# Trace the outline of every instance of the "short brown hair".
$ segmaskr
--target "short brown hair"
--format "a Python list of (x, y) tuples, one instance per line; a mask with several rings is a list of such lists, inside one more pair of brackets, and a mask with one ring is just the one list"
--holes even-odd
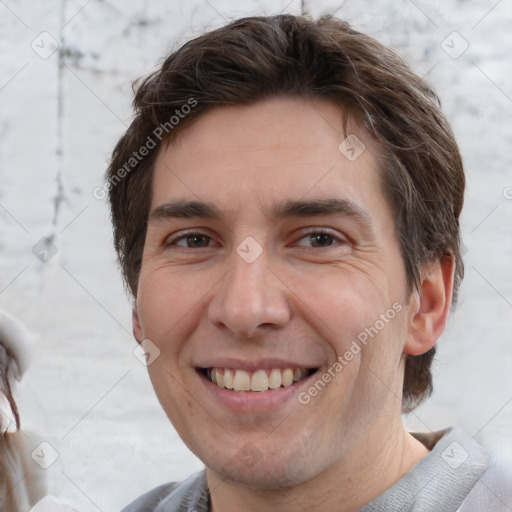
[[(217, 107), (249, 104), (265, 98), (287, 95), (331, 100), (355, 118), (383, 148), (381, 167), (383, 189), (393, 209), (410, 292), (420, 284), (422, 266), (445, 256), (452, 257), (456, 263), (453, 303), (463, 274), (460, 246), (459, 216), (462, 209), (465, 181), (461, 157), (451, 129), (440, 109), (439, 100), (434, 91), (395, 53), (372, 38), (352, 29), (348, 23), (326, 15), (316, 21), (306, 16), (278, 15), (241, 19), (191, 40), (166, 58), (160, 69), (142, 81), (137, 88), (134, 101), (135, 116), (129, 128), (116, 145), (107, 174), (115, 243), (124, 278), (132, 294), (136, 296), (151, 197), (152, 172), (159, 147), (208, 110)], [(421, 356), (407, 358), (403, 389), (403, 411), (410, 411), (432, 392), (431, 364), (436, 347)], [(143, 146), (150, 147), (154, 148), (143, 158), (137, 153)]]

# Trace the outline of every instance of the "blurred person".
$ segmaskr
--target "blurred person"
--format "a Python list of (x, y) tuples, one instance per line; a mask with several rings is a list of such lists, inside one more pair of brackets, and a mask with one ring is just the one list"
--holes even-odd
[(31, 334), (20, 321), (5, 312), (0, 311), (0, 512), (70, 512), (74, 510), (59, 499), (47, 494), (45, 471), (31, 458), (31, 446), (37, 435), (21, 430), (21, 423), (13, 389), (16, 382), (20, 381), (29, 365), (34, 341)]
[(46, 486), (42, 469), (32, 460), (26, 434), (20, 430), (20, 419), (16, 403), (13, 394), (13, 386), (16, 381), (20, 381), (29, 363), (32, 338), (27, 329), (17, 320), (7, 313), (0, 311), (0, 511), (5, 512), (12, 512), (27, 511), (46, 494)]
[(149, 375), (160, 403), (185, 444), (205, 463), (205, 469), (181, 482), (165, 484), (135, 500), (124, 511), (280, 511), (503, 511), (512, 509), (512, 472), (459, 426), (424, 434), (407, 432), (401, 417), (424, 401), (432, 391), (431, 363), (463, 276), (459, 222), (466, 182), (459, 149), (434, 91), (394, 52), (334, 17), (281, 16), (243, 18), (186, 43), (166, 58), (159, 70), (139, 83), (134, 99), (135, 117), (115, 148), (107, 175), (115, 244), (125, 282), (133, 298), (133, 333), (146, 353)]

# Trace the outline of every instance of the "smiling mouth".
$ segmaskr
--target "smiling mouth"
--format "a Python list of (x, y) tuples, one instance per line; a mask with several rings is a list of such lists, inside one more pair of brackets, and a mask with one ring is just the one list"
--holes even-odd
[(283, 387), (288, 387), (301, 381), (308, 377), (317, 371), (317, 369), (295, 368), (297, 369), (288, 368), (282, 369), (278, 368), (270, 369), (262, 369), (251, 372), (239, 369), (221, 368), (200, 368), (199, 371), (211, 382), (221, 388), (239, 392), (262, 392), (274, 390)]

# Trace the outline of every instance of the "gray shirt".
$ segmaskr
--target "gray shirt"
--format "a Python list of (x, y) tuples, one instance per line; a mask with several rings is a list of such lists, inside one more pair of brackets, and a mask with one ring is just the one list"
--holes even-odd
[[(429, 434), (412, 434), (432, 451), (413, 467), (410, 472), (379, 496), (358, 511), (361, 512), (512, 512), (512, 469), (496, 461), (493, 455), (481, 446), (465, 430), (456, 427)], [(172, 483), (161, 486), (141, 496), (121, 512), (210, 512), (210, 498), (204, 470), (179, 483)]]

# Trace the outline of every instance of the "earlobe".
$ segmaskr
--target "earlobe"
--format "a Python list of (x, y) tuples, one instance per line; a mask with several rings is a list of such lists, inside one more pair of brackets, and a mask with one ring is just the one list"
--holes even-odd
[(132, 311), (132, 329), (133, 335), (137, 342), (140, 344), (144, 338), (142, 332), (142, 328), (140, 324), (139, 317), (136, 304), (135, 306), (134, 304)]
[(446, 256), (424, 268), (425, 273), (421, 283), (420, 289), (413, 293), (410, 304), (409, 313), (409, 335), (404, 347), (404, 354), (416, 356), (425, 353), (433, 347), (445, 328), (451, 306), (455, 265), (453, 257)]

